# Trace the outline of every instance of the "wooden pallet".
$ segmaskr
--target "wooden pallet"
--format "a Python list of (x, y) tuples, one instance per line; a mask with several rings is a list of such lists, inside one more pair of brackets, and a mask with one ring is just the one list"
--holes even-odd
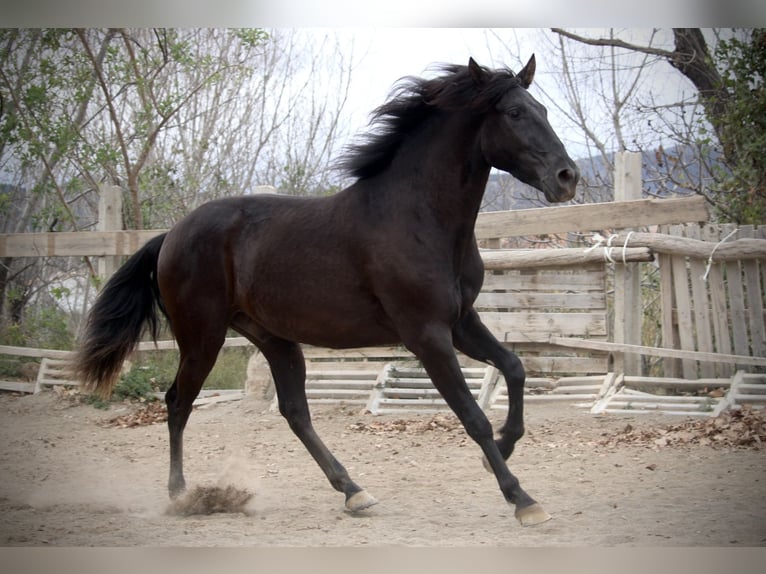
[(34, 393), (39, 393), (47, 386), (80, 386), (79, 382), (69, 378), (69, 373), (67, 368), (68, 360), (66, 359), (43, 357), (41, 361), (35, 386)]
[[(609, 373), (605, 375), (579, 376), (554, 378), (544, 378), (530, 377), (526, 379), (524, 402), (572, 401), (577, 402), (586, 401), (588, 406), (599, 399), (605, 388), (605, 380), (610, 381), (614, 373)], [(488, 402), (489, 407), (495, 409), (508, 409), (508, 395), (505, 385), (499, 385)]]
[[(412, 354), (402, 347), (378, 347), (337, 350), (317, 347), (305, 346), (303, 350), (306, 366), (306, 395), (309, 404), (351, 405), (363, 408), (368, 404), (371, 395), (386, 365), (393, 362), (404, 365), (418, 365), (417, 361)], [(269, 410), (276, 411), (278, 406), (278, 397), (274, 396)]]
[(59, 385), (63, 384), (74, 385), (79, 383), (68, 380), (63, 368), (71, 352), (68, 351), (0, 345), (0, 354), (21, 357), (41, 358), (41, 362), (37, 369), (37, 374), (34, 379), (30, 376), (26, 382), (16, 381), (0, 381), (0, 390), (5, 390), (28, 393), (37, 393), (45, 386)]
[(15, 392), (28, 393), (34, 393), (36, 385), (36, 382), (12, 381), (0, 381), (0, 390)]
[[(387, 414), (408, 412), (431, 413), (448, 411), (449, 407), (432, 383), (424, 368), (417, 366), (411, 366), (388, 363), (380, 374), (370, 395), (367, 404), (367, 410), (373, 414)], [(478, 401), (482, 390), (487, 384), (487, 378), (493, 376), (486, 367), (462, 367), (462, 371), (472, 395)]]
[[(634, 377), (627, 376), (616, 379), (607, 391), (591, 408), (593, 414), (605, 413), (622, 414), (661, 413), (670, 415), (691, 416), (717, 416), (726, 409), (736, 409), (746, 405), (755, 408), (766, 408), (766, 374), (750, 374), (740, 370), (729, 378), (706, 378), (689, 380), (676, 378)], [(703, 394), (691, 394), (700, 390), (710, 391)]]

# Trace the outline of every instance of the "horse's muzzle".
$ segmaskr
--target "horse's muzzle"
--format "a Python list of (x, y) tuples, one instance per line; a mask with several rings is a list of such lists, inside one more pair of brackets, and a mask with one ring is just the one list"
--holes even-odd
[(555, 173), (555, 180), (550, 182), (552, 184), (544, 187), (543, 191), (546, 198), (549, 202), (554, 203), (569, 201), (575, 196), (576, 187), (580, 177), (580, 172), (575, 164), (571, 164), (571, 166), (560, 169)]

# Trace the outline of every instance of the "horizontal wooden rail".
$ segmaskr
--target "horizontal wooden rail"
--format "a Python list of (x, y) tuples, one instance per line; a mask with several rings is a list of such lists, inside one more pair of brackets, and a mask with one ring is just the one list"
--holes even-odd
[(647, 262), (653, 260), (653, 253), (647, 248), (628, 248), (616, 247), (610, 248), (598, 247), (594, 249), (574, 248), (550, 249), (511, 250), (503, 249), (481, 250), (481, 254), (486, 270), (498, 270), (520, 268), (537, 268), (567, 266), (575, 266), (606, 261), (623, 262)]
[(152, 238), (164, 232), (164, 230), (129, 230), (125, 231), (98, 231), (10, 234), (0, 234), (0, 257), (42, 257), (65, 256), (126, 256), (132, 254)]
[(68, 358), (73, 353), (70, 351), (45, 349), (14, 346), (0, 345), (0, 355), (5, 355), (20, 356), (38, 358), (44, 357), (60, 359)]
[(689, 359), (703, 362), (728, 363), (742, 365), (766, 366), (766, 357), (762, 357), (682, 350), (646, 346), (567, 337), (552, 336), (548, 339), (551, 344), (574, 348), (593, 350), (618, 352), (670, 358)]
[[(0, 345), (0, 355), (20, 356), (38, 358), (45, 357), (59, 359), (65, 359), (70, 357), (73, 353), (72, 351), (47, 349), (15, 346)], [(164, 340), (155, 342), (151, 341), (144, 341), (137, 344), (136, 351), (166, 350), (178, 348), (175, 340)], [(237, 347), (254, 345), (249, 340), (243, 337), (229, 337), (224, 340), (223, 348)]]
[[(151, 341), (144, 341), (139, 343), (136, 348), (137, 351), (146, 351), (163, 350), (178, 349), (177, 344), (175, 340), (164, 340), (155, 342)], [(224, 348), (233, 347), (237, 347), (253, 345), (254, 344), (244, 337), (229, 337), (224, 340), (223, 346)]]
[(643, 247), (648, 248), (657, 253), (704, 259), (708, 259), (712, 256), (713, 261), (726, 261), (752, 259), (766, 259), (766, 239), (750, 238), (732, 239), (720, 242), (702, 240), (659, 233), (646, 233), (637, 232), (629, 234), (621, 233), (612, 237), (611, 245), (618, 251), (627, 243), (629, 247)]
[(480, 213), (477, 219), (475, 230), (477, 239), (483, 239), (572, 232), (588, 232), (609, 229), (637, 228), (651, 225), (687, 223), (708, 221), (709, 217), (708, 207), (704, 198), (699, 195), (686, 198), (662, 199), (646, 199), (618, 202), (611, 202), (495, 212)]
[[(589, 204), (510, 211), (480, 213), (477, 219), (475, 232), (478, 239), (572, 232), (587, 232), (608, 229), (633, 228), (652, 225), (708, 221), (708, 212), (704, 198), (695, 196), (690, 198), (668, 199), (645, 199), (633, 201)], [(126, 230), (122, 231), (100, 232), (96, 231), (14, 234), (0, 234), (0, 257), (104, 256), (129, 256), (152, 238), (167, 230)]]

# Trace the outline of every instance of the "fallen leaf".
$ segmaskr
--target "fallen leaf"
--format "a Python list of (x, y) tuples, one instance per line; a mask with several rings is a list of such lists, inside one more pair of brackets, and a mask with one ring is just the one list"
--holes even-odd
[(737, 410), (726, 411), (717, 417), (687, 421), (658, 428), (636, 429), (629, 424), (620, 431), (611, 435), (605, 434), (596, 444), (603, 446), (617, 446), (625, 444), (649, 447), (682, 446), (693, 445), (720, 448), (745, 448), (760, 449), (766, 438), (766, 411), (744, 407)]

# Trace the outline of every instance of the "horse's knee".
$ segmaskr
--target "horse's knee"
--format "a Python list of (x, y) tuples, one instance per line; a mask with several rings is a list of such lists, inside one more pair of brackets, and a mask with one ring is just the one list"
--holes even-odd
[(502, 364), (501, 369), (508, 384), (524, 385), (526, 374), (525, 369), (521, 360), (517, 355), (511, 352), (508, 352)]
[(493, 434), (493, 430), (490, 421), (484, 416), (468, 416), (463, 421), (463, 425), (469, 437), (479, 444), (486, 440), (491, 438)]

